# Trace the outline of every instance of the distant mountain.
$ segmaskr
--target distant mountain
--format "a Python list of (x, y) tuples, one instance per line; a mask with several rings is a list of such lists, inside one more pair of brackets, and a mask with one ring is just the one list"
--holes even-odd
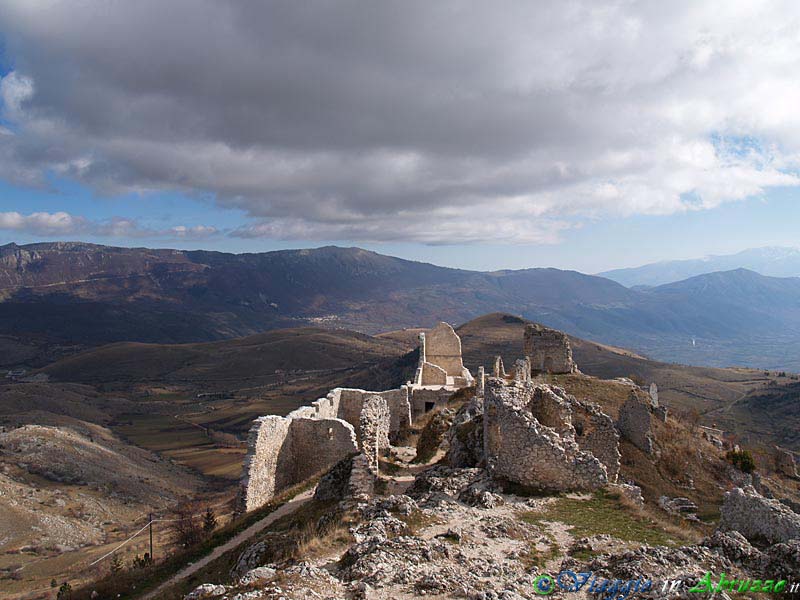
[(483, 272), (447, 268), (385, 256), (356, 248), (332, 247), (238, 255), (214, 252), (112, 248), (78, 243), (0, 246), (0, 364), (39, 366), (80, 349), (120, 341), (164, 343), (205, 342), (255, 334), (274, 329), (312, 325), (372, 333), (407, 327), (428, 327), (443, 319), (456, 325), (492, 311), (516, 314), (586, 339), (632, 349), (661, 360), (713, 366), (745, 365), (800, 371), (800, 279), (767, 277), (744, 269), (708, 274), (653, 288), (634, 291), (606, 278), (553, 269)]
[(626, 287), (643, 286), (655, 286), (678, 281), (699, 275), (720, 271), (725, 271), (743, 268), (751, 270), (764, 275), (776, 277), (800, 277), (800, 249), (787, 247), (765, 247), (763, 248), (749, 249), (732, 255), (709, 256), (701, 259), (666, 261), (649, 264), (640, 267), (610, 270), (597, 275), (616, 281)]

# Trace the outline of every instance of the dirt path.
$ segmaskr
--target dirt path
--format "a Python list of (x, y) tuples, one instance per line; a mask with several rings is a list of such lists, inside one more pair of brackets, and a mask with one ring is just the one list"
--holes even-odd
[(234, 549), (279, 519), (293, 512), (311, 499), (314, 489), (302, 493), (297, 496), (221, 545), (216, 547), (212, 552), (181, 570), (172, 577), (150, 592), (140, 597), (140, 600), (151, 600), (157, 598), (159, 594), (165, 591), (179, 582), (197, 572), (227, 552)]

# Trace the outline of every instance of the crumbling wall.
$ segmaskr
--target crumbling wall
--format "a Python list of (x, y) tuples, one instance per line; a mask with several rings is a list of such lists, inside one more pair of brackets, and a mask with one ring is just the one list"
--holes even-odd
[(555, 430), (542, 424), (525, 408), (530, 404), (535, 388), (531, 383), (507, 385), (497, 379), (492, 379), (487, 382), (484, 406), (484, 452), (487, 469), (492, 477), (512, 482), (536, 489), (558, 491), (597, 489), (609, 482), (606, 468), (599, 459), (587, 452), (582, 451), (574, 439), (560, 436)]
[(493, 369), (493, 376), (496, 378), (503, 378), (507, 377), (504, 366), (503, 362), (502, 357), (499, 355), (495, 357)]
[(292, 467), (292, 484), (301, 482), (331, 467), (346, 456), (359, 450), (355, 435), (355, 430), (350, 424), (340, 419), (312, 419), (302, 418), (292, 420), (290, 429), (291, 447), (293, 456)]
[(621, 461), (621, 455), (619, 449), (619, 435), (616, 429), (612, 418), (601, 411), (597, 405), (572, 398), (572, 422), (575, 432), (575, 440), (582, 450), (589, 452), (597, 458), (605, 465), (610, 483), (616, 483), (620, 469)]
[(278, 480), (278, 472), (283, 477), (287, 460), (290, 420), (277, 416), (264, 416), (256, 420), (250, 430), (248, 437), (248, 450), (245, 459), (242, 486), (242, 500), (244, 511), (252, 510), (268, 502), (275, 495), (276, 490), (287, 486), (284, 480)]
[(361, 412), (366, 398), (371, 395), (378, 395), (385, 399), (389, 408), (391, 419), (389, 432), (391, 437), (395, 437), (402, 431), (408, 428), (411, 423), (411, 408), (408, 385), (399, 388), (377, 392), (354, 388), (335, 388), (325, 397), (314, 402), (311, 407), (301, 407), (288, 416), (293, 417), (342, 418), (358, 430)]
[(568, 337), (562, 332), (544, 327), (537, 324), (527, 324), (524, 333), (524, 355), (530, 358), (533, 372), (544, 373), (565, 374), (572, 373), (576, 370)]
[(412, 418), (416, 418), (435, 408), (446, 407), (449, 399), (452, 395), (453, 391), (446, 388), (429, 389), (423, 388), (412, 388), (410, 401), (411, 407)]
[(800, 516), (776, 500), (766, 498), (757, 493), (751, 485), (744, 488), (735, 488), (726, 494), (720, 511), (721, 515), (719, 526), (720, 531), (737, 531), (752, 542), (776, 544), (786, 542), (793, 539), (800, 539)]
[(328, 468), (349, 454), (357, 452), (356, 433), (351, 425), (340, 419), (321, 419), (301, 417), (293, 418), (270, 415), (256, 419), (248, 437), (248, 451), (245, 459), (241, 493), (242, 507), (245, 511), (253, 510), (267, 503), (279, 492)]
[(419, 362), (414, 382), (418, 386), (449, 386), (453, 388), (459, 388), (471, 385), (473, 380), (469, 370), (464, 367), (462, 359), (460, 338), (449, 324), (442, 322), (426, 333), (419, 333)]
[(375, 394), (366, 397), (360, 414), (359, 433), (359, 446), (374, 473), (378, 474), (379, 458), (380, 452), (389, 447), (390, 414), (386, 400), (379, 395)]
[(531, 380), (531, 363), (530, 358), (526, 356), (525, 358), (516, 360), (514, 368), (514, 380), (518, 382), (526, 382)]
[(640, 398), (636, 390), (631, 390), (627, 399), (620, 409), (617, 426), (622, 437), (628, 440), (636, 447), (649, 454), (654, 453), (654, 443), (651, 425), (651, 413), (649, 401), (645, 401)]
[(795, 460), (793, 454), (777, 446), (775, 447), (776, 453), (776, 470), (780, 473), (793, 478), (798, 478), (798, 474)]
[(430, 386), (435, 385), (439, 385), (443, 386), (447, 385), (447, 374), (446, 370), (439, 366), (425, 361), (420, 367), (419, 385)]
[(450, 377), (463, 377), (464, 366), (462, 360), (462, 351), (460, 338), (449, 324), (442, 322), (425, 334), (425, 357), (426, 361), (442, 368)]
[[(541, 424), (554, 429), (559, 435), (574, 438), (575, 431), (572, 422), (572, 411), (569, 398), (563, 390), (546, 386), (534, 386), (527, 405), (527, 409)], [(561, 397), (557, 392), (561, 392)]]

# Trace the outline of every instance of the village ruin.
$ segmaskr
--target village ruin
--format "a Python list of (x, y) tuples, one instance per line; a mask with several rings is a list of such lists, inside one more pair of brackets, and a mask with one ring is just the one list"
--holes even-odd
[(534, 489), (560, 491), (591, 490), (617, 482), (620, 466), (619, 440), (622, 436), (646, 452), (654, 451), (650, 420), (655, 407), (632, 391), (616, 422), (592, 402), (579, 400), (542, 379), (551, 374), (569, 374), (578, 372), (567, 335), (540, 325), (527, 324), (523, 335), (523, 358), (516, 360), (511, 373), (507, 374), (501, 356), (495, 359), (491, 376), (480, 366), (477, 380), (463, 364), (461, 340), (450, 324), (442, 323), (419, 336), (419, 359), (414, 379), (396, 389), (381, 391), (340, 388), (284, 417), (270, 415), (257, 419), (250, 431), (240, 498), (243, 511), (250, 511), (267, 503), (278, 493), (330, 469), (348, 457), (358, 457), (350, 463), (352, 485), (364, 491), (372, 488), (366, 481), (379, 475), (379, 458), (423, 414), (445, 405), (454, 393), (465, 388), (474, 388), (465, 415), (454, 429), (471, 427), (472, 447), (464, 450), (456, 461), (471, 463), (453, 466), (483, 467), (493, 479)]

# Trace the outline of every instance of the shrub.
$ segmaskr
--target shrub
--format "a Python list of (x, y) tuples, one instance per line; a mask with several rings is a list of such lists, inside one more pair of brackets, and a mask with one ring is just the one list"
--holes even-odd
[(732, 450), (726, 453), (726, 459), (737, 468), (743, 472), (748, 473), (752, 473), (755, 469), (755, 462), (751, 453), (747, 450)]

